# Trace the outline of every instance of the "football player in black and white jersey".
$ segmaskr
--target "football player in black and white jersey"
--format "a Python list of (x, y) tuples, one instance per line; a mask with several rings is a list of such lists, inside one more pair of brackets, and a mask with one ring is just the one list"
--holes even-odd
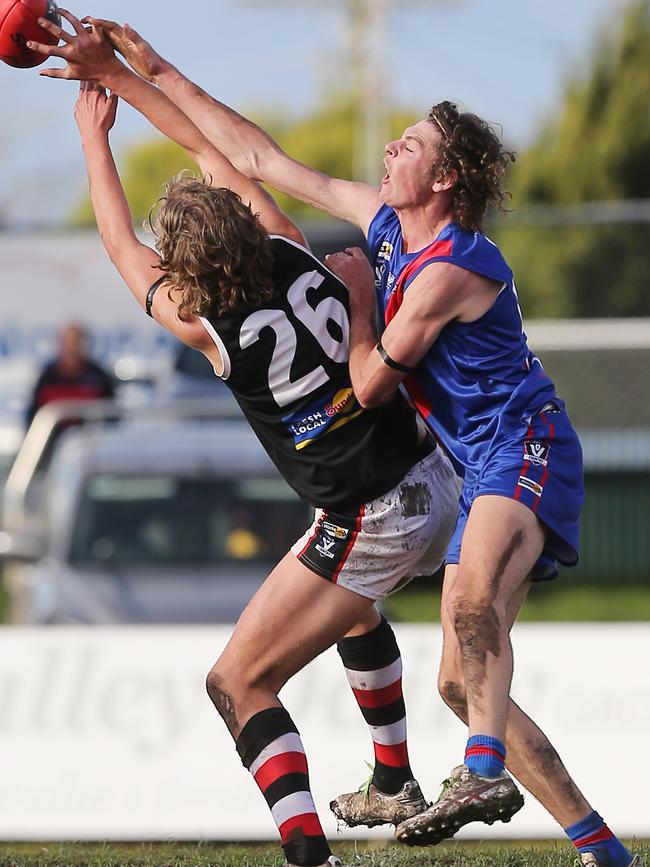
[[(392, 631), (374, 604), (416, 575), (429, 573), (440, 565), (455, 522), (460, 483), (439, 447), (420, 439), (413, 414), (398, 394), (385, 407), (363, 410), (352, 391), (348, 366), (349, 310), (347, 288), (309, 252), (303, 235), (261, 187), (239, 174), (165, 95), (122, 66), (97, 28), (83, 29), (75, 17), (63, 12), (77, 32), (73, 38), (101, 58), (109, 71), (111, 95), (96, 83), (83, 81), (75, 111), (87, 165), (92, 202), (102, 240), (110, 257), (141, 306), (179, 339), (205, 354), (232, 391), (257, 436), (288, 483), (317, 510), (314, 523), (274, 569), (246, 609), (206, 682), (210, 696), (236, 741), (236, 749), (263, 792), (279, 830), (288, 866), (337, 865), (324, 835), (311, 796), (304, 749), (297, 730), (277, 694), (289, 678), (336, 641), (350, 682), (372, 734), (376, 761), (370, 793), (342, 796), (351, 824), (397, 823), (427, 806), (409, 765), (399, 651)], [(168, 183), (154, 222), (157, 252), (138, 241), (108, 141), (117, 106), (117, 92), (190, 153), (210, 182), (182, 176)]]

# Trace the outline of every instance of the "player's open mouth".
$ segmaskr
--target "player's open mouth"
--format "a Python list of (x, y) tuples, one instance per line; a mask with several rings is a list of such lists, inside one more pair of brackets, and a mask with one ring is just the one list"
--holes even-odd
[(390, 175), (387, 171), (382, 180), (382, 184), (383, 184), (387, 183), (390, 178)]

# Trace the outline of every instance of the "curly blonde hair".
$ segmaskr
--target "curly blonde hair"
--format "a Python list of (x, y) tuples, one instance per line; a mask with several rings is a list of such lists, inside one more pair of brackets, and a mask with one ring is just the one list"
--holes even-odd
[(220, 315), (234, 310), (258, 306), (275, 295), (272, 279), (273, 257), (270, 240), (257, 215), (232, 190), (210, 186), (207, 181), (182, 173), (166, 184), (153, 216), (149, 216), (149, 224), (156, 237), (156, 246), (161, 257), (160, 268), (167, 273), (169, 282), (174, 285), (168, 294), (179, 290), (182, 294), (178, 312), (179, 318), (186, 320), (192, 316)]
[(516, 160), (515, 153), (504, 148), (498, 134), (488, 123), (477, 116), (468, 112), (461, 113), (453, 102), (444, 101), (433, 106), (428, 117), (440, 133), (439, 156), (433, 166), (434, 176), (445, 177), (452, 171), (456, 172), (458, 179), (453, 188), (452, 210), (454, 219), (463, 229), (473, 232), (481, 229), (486, 211), (490, 205), (500, 212), (504, 212), (503, 201), (511, 195), (501, 188), (507, 164)]

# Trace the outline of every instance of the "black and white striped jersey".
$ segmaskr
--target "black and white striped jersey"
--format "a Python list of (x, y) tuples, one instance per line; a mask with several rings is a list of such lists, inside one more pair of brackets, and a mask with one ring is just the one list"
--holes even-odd
[(289, 484), (312, 505), (343, 514), (393, 488), (420, 457), (415, 417), (399, 393), (385, 406), (364, 410), (354, 396), (348, 368), (349, 340), (349, 307), (347, 287), (305, 248), (280, 236), (272, 236), (275, 298), (261, 306), (201, 320), (219, 348), (223, 361), (222, 376), (271, 459)]

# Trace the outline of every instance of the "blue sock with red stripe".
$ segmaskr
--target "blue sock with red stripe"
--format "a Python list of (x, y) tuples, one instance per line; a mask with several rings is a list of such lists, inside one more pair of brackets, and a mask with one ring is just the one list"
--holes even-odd
[(490, 778), (496, 778), (504, 771), (506, 750), (502, 742), (490, 736), (482, 735), (476, 735), (468, 738), (465, 756), (465, 764), (471, 773)]
[(592, 853), (603, 867), (629, 867), (633, 859), (632, 855), (613, 834), (597, 812), (593, 812), (581, 821), (565, 829), (565, 832), (580, 853)]

